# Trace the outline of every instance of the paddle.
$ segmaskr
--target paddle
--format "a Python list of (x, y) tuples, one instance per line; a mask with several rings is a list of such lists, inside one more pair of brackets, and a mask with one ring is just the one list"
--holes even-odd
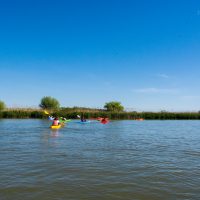
[(81, 118), (81, 122), (86, 122), (87, 120), (80, 117), (82, 116), (78, 115), (77, 116), (80, 120)]
[(44, 112), (45, 114), (49, 115), (49, 114), (45, 109)]
[(45, 110), (44, 109), (44, 113), (47, 115), (49, 115), (49, 116), (48, 116), (49, 120), (53, 121), (55, 119), (53, 118), (55, 117), (51, 116), (50, 115), (50, 113)]

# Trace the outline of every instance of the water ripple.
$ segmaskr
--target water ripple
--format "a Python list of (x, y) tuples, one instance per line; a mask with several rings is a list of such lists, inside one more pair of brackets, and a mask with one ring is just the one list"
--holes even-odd
[(49, 122), (45, 120), (0, 120), (0, 200), (7, 200), (35, 199), (50, 200), (60, 199), (80, 200), (84, 199), (91, 200), (155, 200), (159, 199), (166, 200), (172, 199), (177, 200), (195, 200), (200, 199), (199, 191), (200, 185), (200, 146), (199, 121), (146, 121), (142, 122), (130, 121), (115, 121), (105, 125), (97, 123), (85, 125), (73, 122), (66, 127), (57, 131), (53, 131), (49, 130)]

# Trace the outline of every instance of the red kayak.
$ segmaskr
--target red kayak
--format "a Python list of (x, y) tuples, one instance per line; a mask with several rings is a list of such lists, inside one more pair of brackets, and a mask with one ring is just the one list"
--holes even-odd
[(103, 124), (105, 124), (109, 123), (109, 119), (108, 118), (98, 117), (96, 118), (91, 118), (91, 120), (96, 120)]
[(103, 124), (107, 124), (109, 122), (108, 118), (103, 118), (99, 121)]

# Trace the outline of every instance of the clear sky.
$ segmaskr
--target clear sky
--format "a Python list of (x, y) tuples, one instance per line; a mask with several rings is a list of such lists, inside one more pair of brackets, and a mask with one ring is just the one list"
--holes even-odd
[(125, 107), (137, 110), (150, 110), (191, 111), (200, 110), (200, 0), (194, 0), (85, 0), (52, 0), (0, 0), (0, 98), (9, 106), (37, 106), (43, 96), (52, 96), (58, 99), (62, 106), (72, 106), (103, 107), (105, 102), (114, 100), (121, 101)]

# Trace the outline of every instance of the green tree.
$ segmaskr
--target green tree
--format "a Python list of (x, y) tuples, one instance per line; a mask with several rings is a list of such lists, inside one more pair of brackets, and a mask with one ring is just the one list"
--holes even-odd
[(109, 102), (105, 103), (105, 104), (104, 108), (108, 111), (114, 111), (119, 112), (124, 110), (124, 108), (121, 104), (120, 102), (112, 101), (113, 102)]
[(41, 103), (39, 105), (41, 108), (46, 109), (55, 110), (59, 108), (60, 106), (60, 104), (58, 100), (54, 98), (49, 96), (46, 96), (41, 99)]
[(6, 107), (5, 103), (2, 101), (0, 101), (0, 111), (4, 110)]

